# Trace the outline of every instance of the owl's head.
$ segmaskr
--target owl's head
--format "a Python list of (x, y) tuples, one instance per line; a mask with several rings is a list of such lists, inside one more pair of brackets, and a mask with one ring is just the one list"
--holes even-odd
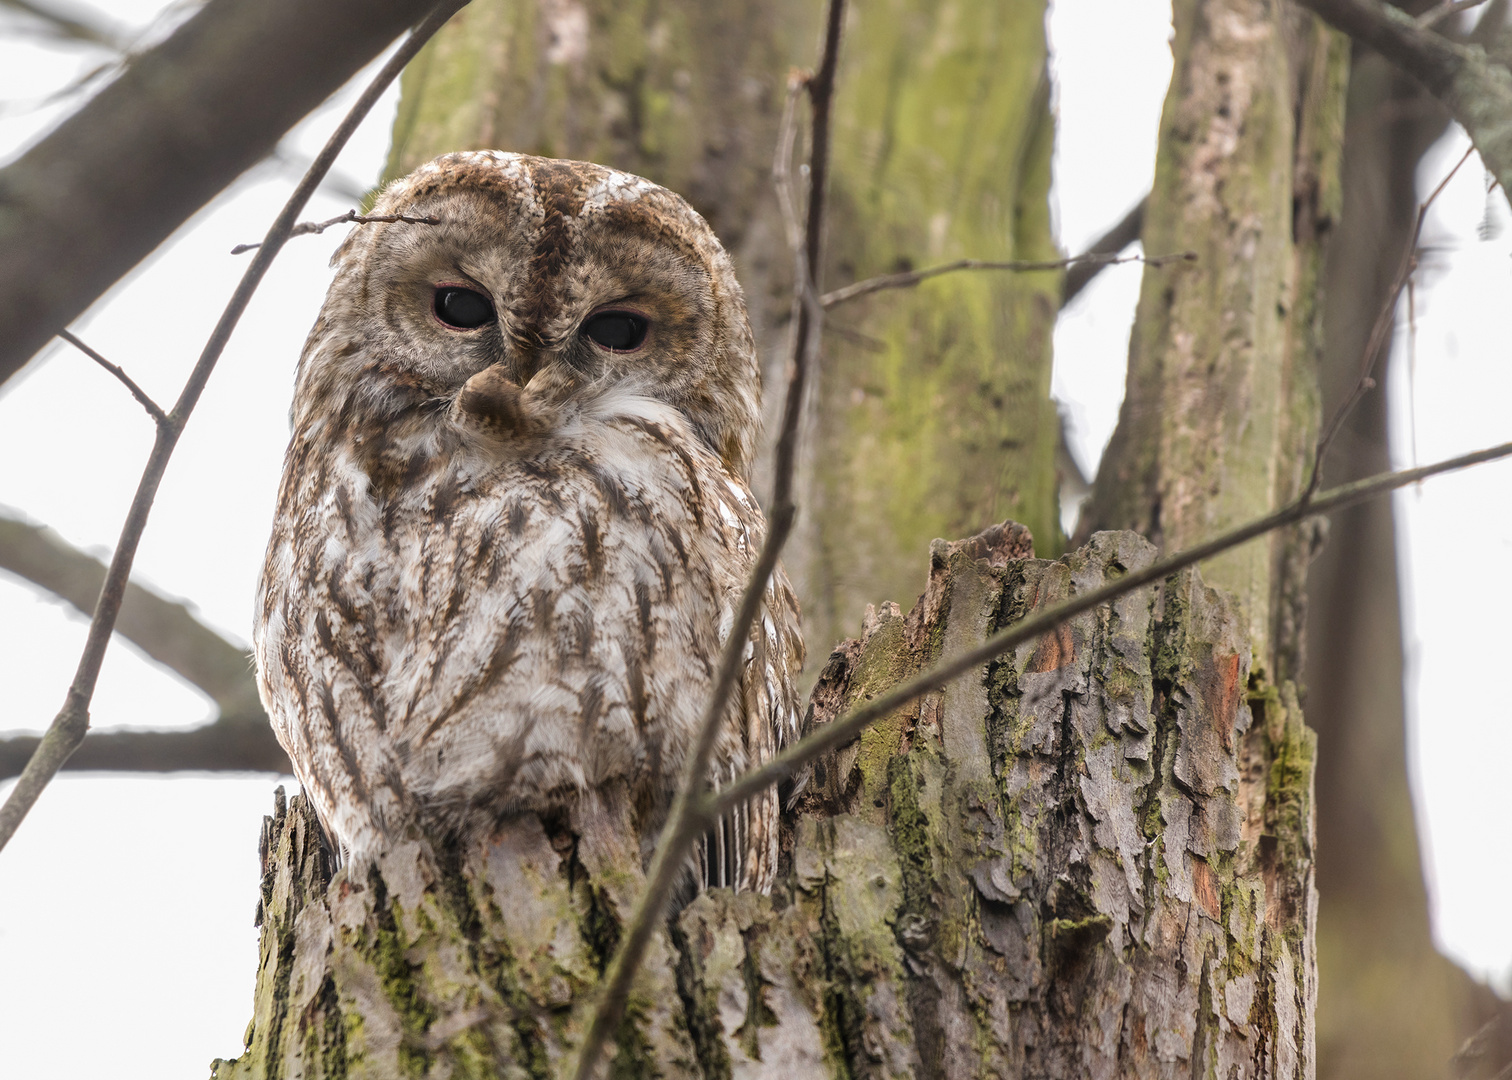
[(366, 384), (367, 401), (480, 400), (479, 391), (504, 387), (550, 405), (634, 397), (654, 399), (682, 413), (696, 435), (741, 476), (748, 470), (759, 423), (759, 368), (743, 298), (728, 256), (703, 219), (677, 195), (643, 179), (591, 164), (488, 151), (444, 155), (388, 186), (370, 213), (432, 219), (434, 224), (402, 222), (358, 226), (333, 260), (338, 273), (301, 365), (301, 391), (358, 380)]

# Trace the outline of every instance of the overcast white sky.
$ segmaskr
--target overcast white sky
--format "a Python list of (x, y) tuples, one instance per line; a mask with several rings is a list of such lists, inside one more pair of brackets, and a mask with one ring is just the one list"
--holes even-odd
[[(239, 1053), (255, 975), (256, 838), (276, 777), (73, 775), (57, 779), (0, 859), (0, 1050), (7, 1075), (47, 1078), (75, 1076), (56, 1049), (67, 1044), (82, 1058), (107, 1054), (117, 1078), (204, 1076), (209, 1059)], [(1512, 759), (1511, 707), (1498, 684), (1462, 674), (1498, 671), (1509, 633), (1496, 614), (1512, 607), (1512, 559), (1478, 559), (1484, 576), (1471, 591), (1456, 577), (1439, 586), (1436, 564), (1469, 546), (1493, 553), (1512, 544), (1511, 465), (1434, 481), (1398, 500), (1408, 575), (1419, 785), (1431, 842), (1438, 932), (1445, 948), (1478, 971), (1504, 972), (1512, 961), (1512, 815), (1505, 778)], [(327, 259), (342, 236), (335, 232), (294, 241), (276, 263), (221, 363), (171, 465), (137, 561), (137, 578), (169, 596), (191, 598), (206, 621), (244, 643), (284, 445), (294, 362), (328, 284)], [(1059, 0), (1050, 21), (1058, 76), (1057, 219), (1063, 247), (1075, 251), (1116, 221), (1150, 187), (1157, 122), (1170, 71), (1168, 0)], [(75, 545), (108, 555), (151, 441), (151, 423), (111, 378), (68, 347), (54, 346), (0, 392), (0, 506), (50, 526)], [(1487, 207), (1480, 171), (1472, 162), (1436, 205), (1429, 238), (1440, 249), (1418, 292), (1415, 406), (1417, 456), (1424, 461), (1512, 438), (1512, 378), (1503, 326), (1512, 290), (1512, 241), (1478, 236)], [(171, 402), (244, 265), (231, 245), (258, 239), (287, 194), (294, 172), (263, 166), (241, 180), (73, 326), (82, 338), (128, 370), (160, 402)], [(1140, 269), (1108, 268), (1063, 316), (1056, 335), (1055, 394), (1071, 412), (1077, 457), (1093, 464), (1115, 424)], [(40, 729), (59, 707), (83, 639), (83, 621), (0, 573), (0, 679), (7, 707), (0, 730)], [(0, 161), (8, 160), (76, 103), (29, 107), (102, 59), (15, 34), (15, 20), (0, 22), (0, 135)], [(208, 701), (116, 640), (106, 662), (93, 712), (95, 727), (195, 725), (209, 718)], [(356, 191), (375, 181), (385, 154), (396, 97), (389, 93), (337, 167)], [(295, 155), (314, 153), (353, 93), (346, 90), (285, 142)], [(113, 0), (108, 9), (124, 24), (147, 25), (162, 0)], [(1462, 139), (1431, 154), (1423, 177), (1434, 184), (1465, 145)], [(339, 192), (322, 192), (306, 216), (327, 218), (354, 205)]]

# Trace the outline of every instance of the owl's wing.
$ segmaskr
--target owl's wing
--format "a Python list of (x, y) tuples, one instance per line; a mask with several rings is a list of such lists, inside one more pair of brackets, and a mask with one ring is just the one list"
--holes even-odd
[[(805, 657), (796, 598), (784, 572), (778, 567), (768, 587), (756, 625), (752, 628), (731, 721), (739, 726), (743, 753), (722, 763), (716, 785), (731, 782), (747, 769), (758, 767), (798, 737), (799, 721), (797, 681)], [(775, 785), (728, 815), (711, 831), (699, 855), (704, 886), (768, 892), (776, 875), (778, 855), (780, 803)]]

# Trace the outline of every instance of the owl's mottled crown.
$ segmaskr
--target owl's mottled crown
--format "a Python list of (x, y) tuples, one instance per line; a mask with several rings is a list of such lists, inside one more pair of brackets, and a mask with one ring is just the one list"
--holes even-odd
[[(470, 378), (490, 369), (502, 380), (557, 404), (626, 395), (656, 399), (683, 413), (694, 432), (741, 477), (748, 472), (759, 425), (759, 367), (742, 295), (728, 255), (705, 222), (681, 197), (644, 179), (593, 164), (490, 151), (443, 155), (386, 187), (371, 213), (433, 219), (435, 224), (404, 222), (358, 226), (333, 259), (338, 272), (300, 368), (305, 389), (317, 393), (348, 377), (385, 378), (395, 401), (406, 392), (437, 398), (456, 397)], [(601, 348), (582, 333), (587, 320), (608, 309), (631, 312), (648, 326), (644, 343), (632, 349)], [(437, 291), (453, 286), (486, 296), (497, 316), (484, 326), (457, 328), (437, 319)]]

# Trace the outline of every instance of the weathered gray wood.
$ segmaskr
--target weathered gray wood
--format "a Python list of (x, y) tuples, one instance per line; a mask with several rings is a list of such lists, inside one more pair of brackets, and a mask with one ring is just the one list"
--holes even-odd
[[(1291, 687), (1256, 686), (1237, 604), (1190, 572), (1092, 613), (882, 722), (816, 771), (788, 821), (784, 877), (772, 897), (709, 892), (692, 899), (661, 936), (641, 974), (614, 1058), (613, 1075), (684, 1077), (1142, 1076), (1311, 1077), (1313, 1069), (1312, 743)], [(456, 852), (414, 837), (367, 868), (348, 867), (327, 878), (312, 816), (301, 798), (278, 810), (265, 829), (261, 967), (246, 1055), (215, 1066), (215, 1077), (562, 1076), (586, 1024), (594, 987), (641, 877), (642, 838), (619, 792), (610, 791), (557, 821), (508, 821), (485, 849)], [(1032, 610), (1151, 561), (1155, 549), (1132, 533), (1104, 533), (1058, 562), (1028, 559), (1028, 532), (1012, 525), (932, 549), (928, 591), (906, 616), (891, 603), (868, 614), (865, 637), (836, 651), (815, 692), (813, 724)]]

